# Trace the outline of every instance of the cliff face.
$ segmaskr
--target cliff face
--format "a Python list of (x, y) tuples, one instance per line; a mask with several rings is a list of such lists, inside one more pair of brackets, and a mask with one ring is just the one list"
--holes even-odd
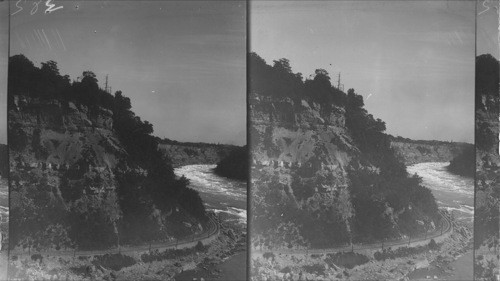
[(459, 155), (468, 147), (472, 147), (474, 145), (465, 143), (457, 143), (434, 141), (425, 141), (401, 140), (393, 139), (391, 142), (391, 146), (395, 151), (399, 159), (407, 165), (411, 165), (424, 162), (448, 162)]
[[(388, 146), (389, 137), (380, 132), (367, 131), (365, 136), (356, 124), (368, 124), (355, 119), (362, 110), (347, 112), (345, 107), (329, 104), (322, 104), (301, 99), (268, 97), (254, 94), (250, 99), (250, 116), (251, 120), (250, 137), (252, 209), (253, 242), (255, 246), (288, 247), (308, 247), (325, 248), (352, 243), (367, 243), (425, 231), (423, 225), (431, 229), (438, 223), (437, 206), (430, 190), (419, 185), (418, 179), (409, 177), (403, 164), (399, 162)], [(372, 120), (370, 115), (365, 111), (365, 120)], [(355, 131), (361, 138), (357, 140), (353, 137)]]
[[(348, 190), (348, 166), (357, 161), (352, 158), (359, 153), (345, 127), (345, 112), (343, 108), (335, 107), (328, 111), (322, 109), (320, 104), (303, 101), (295, 101), (288, 98), (276, 99), (253, 95), (250, 102), (251, 133), (250, 148), (252, 167), (251, 171), (253, 212), (253, 216), (257, 222), (253, 225), (256, 229), (256, 233), (267, 233), (265, 242), (275, 245), (292, 247), (309, 245), (311, 240), (318, 241), (318, 245), (329, 239), (334, 232), (339, 238), (347, 236), (350, 230), (349, 219), (354, 215)], [(310, 227), (311, 233), (303, 230), (309, 226), (302, 225), (305, 220), (317, 226)], [(281, 231), (290, 232), (284, 240)], [(259, 241), (259, 234), (253, 241)], [(318, 226), (324, 227), (321, 231)], [(332, 213), (338, 214), (332, 217)]]
[[(154, 206), (130, 205), (133, 200), (127, 197), (133, 194), (138, 198), (147, 192), (144, 187), (149, 180), (146, 168), (129, 160), (127, 152), (113, 128), (113, 112), (99, 107), (90, 108), (70, 102), (63, 102), (55, 100), (45, 101), (14, 96), (14, 107), (9, 112), (9, 130), (11, 182), (11, 227), (11, 246), (26, 246), (42, 248), (63, 247), (94, 248), (115, 246), (119, 243), (138, 243), (137, 236), (145, 240), (163, 239), (190, 234), (203, 229), (198, 221), (173, 202), (170, 213), (165, 214)], [(142, 229), (134, 227), (135, 220), (139, 221)], [(134, 213), (130, 215), (130, 208), (134, 208)], [(146, 235), (139, 234), (146, 230)], [(129, 213), (125, 221), (125, 213)]]
[[(321, 115), (321, 105), (314, 103), (310, 104), (304, 100), (297, 102), (287, 98), (279, 100), (274, 100), (259, 96), (254, 96), (251, 102), (251, 111), (252, 129), (251, 136), (252, 162), (255, 166), (260, 167), (260, 171), (278, 171), (283, 175), (288, 175), (280, 178), (280, 182), (290, 186), (292, 180), (290, 176), (292, 170), (299, 169), (312, 177), (315, 173), (331, 177), (330, 187), (339, 187), (346, 186), (347, 180), (347, 173), (346, 168), (351, 160), (353, 154), (359, 153), (345, 127), (345, 109), (335, 106), (332, 111)], [(252, 179), (259, 178), (252, 175)], [(293, 193), (289, 194), (293, 197)]]
[[(102, 108), (90, 110), (85, 106), (77, 106), (71, 102), (64, 104), (59, 101), (46, 101), (30, 100), (23, 97), (15, 97), (15, 108), (9, 112), (9, 123), (15, 134), (19, 133), (21, 138), (26, 143), (16, 143), (15, 146), (25, 144), (16, 152), (11, 151), (12, 160), (9, 166), (39, 163), (52, 166), (71, 166), (83, 161), (87, 161), (90, 166), (108, 170), (114, 169), (119, 159), (124, 157), (126, 153), (113, 130), (112, 112)], [(90, 153), (86, 160), (84, 150)]]

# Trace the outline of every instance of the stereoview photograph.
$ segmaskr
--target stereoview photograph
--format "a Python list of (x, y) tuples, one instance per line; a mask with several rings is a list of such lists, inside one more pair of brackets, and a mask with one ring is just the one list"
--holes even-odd
[(246, 178), (247, 174), (246, 117), (246, 3), (242, 1), (51, 1), (44, 2), (10, 1), (10, 56), (8, 60), (8, 133), (10, 165), (10, 194), (9, 277), (13, 280), (239, 280), (246, 280)]

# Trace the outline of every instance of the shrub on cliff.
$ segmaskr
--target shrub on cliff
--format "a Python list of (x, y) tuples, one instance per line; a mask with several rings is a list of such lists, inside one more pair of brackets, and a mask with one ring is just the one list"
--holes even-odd
[(243, 180), (248, 180), (248, 151), (247, 146), (243, 146), (245, 147), (240, 147), (236, 148), (229, 153), (229, 155), (222, 159), (217, 165), (214, 171), (218, 175), (234, 179)]
[(460, 175), (469, 177), (473, 177), (475, 173), (475, 149), (473, 145), (469, 145), (462, 152), (450, 161), (450, 165), (448, 166), (448, 170), (453, 173)]
[(325, 69), (316, 69), (313, 78), (303, 80), (302, 73), (293, 73), (291, 67), (289, 60), (285, 58), (273, 61), (273, 66), (268, 65), (260, 56), (253, 52), (249, 54), (249, 67), (250, 93), (258, 93), (265, 96), (269, 96), (281, 98), (286, 97), (291, 98), (296, 100), (305, 99), (323, 104), (326, 112), (330, 110), (332, 104), (343, 105), (345, 102), (346, 97), (344, 93), (331, 85), (329, 74)]

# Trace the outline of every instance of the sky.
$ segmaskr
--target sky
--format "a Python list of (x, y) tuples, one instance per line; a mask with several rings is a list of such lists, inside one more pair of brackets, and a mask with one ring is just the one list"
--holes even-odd
[(329, 72), (333, 83), (337, 85), (338, 73), (345, 90), (352, 88), (364, 97), (365, 107), (370, 113), (386, 122), (387, 134), (415, 139), (474, 142), (474, 111), (475, 13), (475, 2), (453, 1), (292, 1), (255, 1), (250, 4), (250, 49), (270, 63), (282, 57), (289, 59), (294, 72), (301, 72), (305, 78), (314, 73), (314, 69), (323, 68)]
[(151, 122), (157, 136), (182, 141), (220, 143), (242, 145), (246, 143), (246, 3), (241, 1), (70, 1), (53, 0), (53, 11), (47, 14), (44, 0), (37, 10), (32, 1), (12, 1), (11, 14), (11, 55), (24, 54), (38, 66), (42, 62), (53, 60), (58, 63), (61, 74), (69, 74), (74, 81), (86, 70), (94, 71), (103, 89), (106, 75), (113, 92), (120, 90), (131, 99), (133, 111), (144, 120)]
[(500, 17), (498, 13), (498, 9), (499, 1), (478, 1), (477, 6), (477, 55), (486, 54), (490, 54), (494, 56), (498, 59), (500, 54), (499, 44), (500, 32)]

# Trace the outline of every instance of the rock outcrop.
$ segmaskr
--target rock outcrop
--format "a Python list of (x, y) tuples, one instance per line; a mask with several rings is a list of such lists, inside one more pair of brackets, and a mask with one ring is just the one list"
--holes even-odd
[[(419, 199), (404, 199), (400, 202), (395, 201), (402, 189), (396, 186), (404, 185), (408, 192), (416, 192), (431, 193), (408, 179), (403, 164), (397, 164), (388, 148), (370, 155), (366, 152), (362, 151), (347, 123), (348, 114), (345, 107), (333, 104), (323, 104), (304, 99), (280, 98), (251, 94), (250, 99), (250, 142), (252, 195), (255, 235), (253, 239), (256, 246), (270, 245), (277, 247), (297, 248), (306, 247), (327, 247), (354, 242), (366, 242), (375, 240), (379, 237), (403, 235), (397, 230), (391, 233), (383, 229), (403, 229), (415, 223), (415, 219), (419, 214), (409, 214), (427, 204), (437, 211), (436, 203), (426, 195)], [(390, 170), (398, 175), (382, 180), (381, 171), (383, 164), (386, 172)], [(429, 222), (431, 217), (420, 218)], [(385, 135), (378, 134), (380, 140)], [(368, 145), (376, 140), (368, 140)]]

